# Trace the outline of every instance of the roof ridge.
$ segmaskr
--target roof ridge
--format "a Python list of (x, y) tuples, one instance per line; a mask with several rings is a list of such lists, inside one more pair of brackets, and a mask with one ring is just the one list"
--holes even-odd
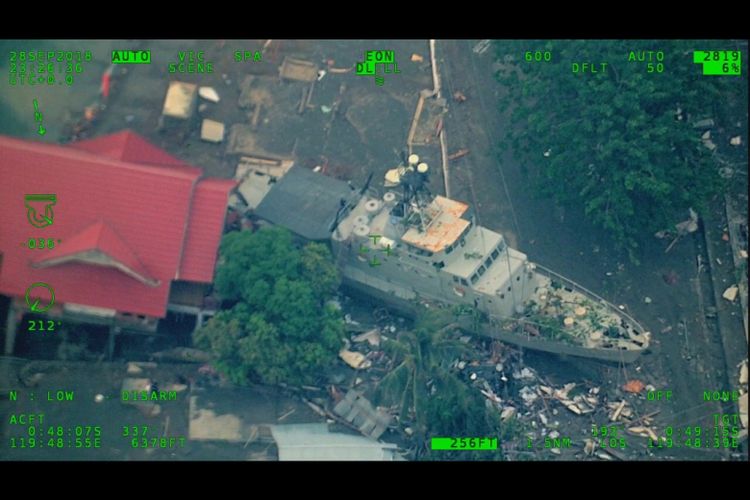
[(135, 171), (141, 171), (165, 176), (180, 177), (192, 180), (203, 175), (203, 171), (198, 167), (187, 165), (181, 168), (173, 166), (145, 163), (140, 163), (119, 159), (70, 146), (53, 144), (37, 141), (29, 141), (7, 136), (0, 135), (0, 147), (5, 142), (13, 143), (8, 146), (24, 150), (42, 149), (44, 154), (57, 155), (72, 160), (79, 160), (83, 159), (97, 163), (107, 164), (107, 166)]

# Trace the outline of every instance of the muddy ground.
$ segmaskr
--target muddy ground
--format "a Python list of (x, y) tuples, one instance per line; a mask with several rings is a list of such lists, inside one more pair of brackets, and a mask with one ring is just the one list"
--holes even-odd
[[(66, 141), (70, 123), (81, 117), (85, 106), (97, 101), (101, 74), (107, 67), (111, 48), (151, 49), (153, 64), (146, 66), (116, 67), (111, 95), (90, 134), (99, 135), (130, 127), (179, 157), (203, 168), (208, 176), (232, 177), (237, 158), (226, 154), (225, 145), (201, 142), (195, 125), (181, 139), (156, 129), (169, 78), (213, 86), (222, 98), (219, 103), (206, 103), (199, 115), (231, 124), (249, 122), (249, 112), (238, 107), (239, 84), (247, 74), (256, 76), (255, 87), (266, 92), (267, 105), (260, 111), (257, 146), (268, 153), (294, 156), (303, 166), (327, 165), (329, 173), (360, 185), (371, 171), (377, 186), (385, 171), (399, 162), (420, 89), (433, 87), (428, 63), (409, 61), (412, 53), (429, 60), (428, 45), (422, 41), (285, 41), (271, 43), (261, 61), (234, 62), (235, 50), (261, 50), (262, 41), (104, 41), (2, 43), (3, 52), (21, 47), (92, 49), (94, 58), (72, 86), (4, 87), (0, 107), (7, 118), (0, 126), (0, 133), (38, 139), (30, 103), (36, 97), (45, 113), (46, 141)], [(451, 196), (474, 203), (481, 224), (504, 234), (514, 246), (534, 260), (570, 278), (626, 309), (653, 332), (654, 350), (632, 365), (621, 367), (526, 352), (522, 359), (553, 384), (572, 382), (607, 387), (613, 397), (625, 396), (619, 387), (632, 378), (673, 393), (669, 401), (647, 401), (645, 394), (628, 397), (658, 412), (656, 428), (700, 426), (707, 432), (714, 432), (713, 415), (723, 410), (718, 404), (703, 402), (702, 391), (732, 388), (736, 377), (733, 364), (738, 355), (726, 362), (718, 323), (705, 317), (706, 307), (716, 307), (730, 318), (739, 318), (739, 305), (715, 299), (715, 280), (731, 280), (732, 269), (725, 263), (710, 275), (697, 273), (697, 256), (706, 254), (703, 232), (684, 239), (665, 255), (665, 241), (648, 240), (638, 267), (613, 250), (605, 234), (588, 224), (579, 213), (557, 207), (549, 200), (536, 198), (514, 157), (496, 148), (507, 124), (505, 115), (496, 112), (496, 99), (503, 90), (493, 78), (493, 50), (478, 55), (471, 50), (477, 41), (439, 41), (438, 56), (446, 96), (458, 89), (468, 97), (463, 103), (449, 101), (445, 124), (450, 152), (469, 147), (471, 154), (450, 163)], [(321, 68), (351, 68), (367, 49), (394, 49), (401, 74), (385, 76), (384, 86), (377, 86), (372, 78), (330, 71), (316, 84), (310, 107), (301, 115), (296, 111), (305, 83), (279, 81), (277, 68), (286, 55), (318, 63)], [(629, 437), (635, 450), (628, 458), (721, 460), (732, 457), (726, 449), (682, 447), (651, 452), (642, 438)], [(176, 61), (179, 50), (205, 50), (205, 60), (214, 63), (214, 73), (170, 75), (167, 63)], [(724, 322), (721, 326), (733, 354), (746, 352), (747, 346), (736, 322)], [(592, 425), (607, 423), (584, 416), (566, 420), (568, 434), (582, 440)], [(418, 151), (433, 167), (432, 190), (442, 192), (437, 147), (426, 147)], [(727, 243), (720, 239), (721, 231), (709, 231), (716, 256), (727, 264)], [(555, 459), (550, 453), (541, 452), (534, 458)], [(723, 413), (734, 414), (732, 405), (725, 405)], [(8, 60), (4, 56), (1, 69), (5, 74)]]
[[(668, 243), (655, 239), (646, 241), (640, 266), (633, 266), (624, 255), (613, 250), (605, 234), (585, 221), (580, 213), (563, 210), (550, 201), (534, 195), (520, 167), (509, 152), (500, 153), (496, 146), (507, 126), (507, 116), (496, 112), (493, 102), (503, 90), (492, 77), (493, 60), (491, 50), (481, 56), (471, 52), (475, 41), (448, 41), (443, 44), (447, 90), (459, 89), (470, 99), (452, 107), (446, 126), (456, 147), (472, 144), (471, 154), (455, 162), (452, 183), (456, 197), (471, 200), (476, 204), (482, 223), (503, 233), (533, 260), (559, 272), (617, 304), (621, 304), (653, 332), (654, 349), (633, 365), (619, 368), (586, 361), (559, 362), (542, 355), (528, 356), (528, 362), (542, 371), (551, 370), (620, 384), (634, 377), (662, 389), (672, 390), (672, 401), (653, 402), (661, 427), (697, 425), (714, 431), (713, 415), (720, 410), (719, 404), (703, 402), (703, 391), (736, 386), (736, 364), (748, 354), (740, 317), (740, 304), (714, 298), (714, 288), (720, 287), (719, 296), (732, 280), (728, 242), (720, 239), (722, 231), (712, 226), (710, 241), (723, 264), (712, 267), (716, 285), (704, 273), (698, 274), (696, 262), (699, 254), (707, 261), (704, 236), (699, 232), (678, 243), (667, 255), (663, 252)], [(725, 450), (683, 449), (670, 451), (667, 455), (687, 459), (711, 460), (726, 457)], [(718, 326), (705, 318), (706, 307), (717, 308), (733, 320), (721, 324), (731, 359), (725, 363)], [(745, 176), (736, 178), (737, 192), (747, 191), (747, 159), (737, 158), (740, 165), (744, 164)], [(720, 216), (724, 200), (717, 200), (712, 212)], [(672, 285), (664, 281), (667, 274), (678, 277)], [(724, 413), (737, 414), (732, 405), (725, 405)], [(710, 222), (723, 228), (721, 218)], [(746, 138), (747, 120), (745, 115), (743, 126)]]

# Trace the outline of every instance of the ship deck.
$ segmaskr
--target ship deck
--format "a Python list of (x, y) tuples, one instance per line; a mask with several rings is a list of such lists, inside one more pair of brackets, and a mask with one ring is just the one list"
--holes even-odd
[(428, 219), (427, 226), (424, 231), (414, 227), (408, 229), (401, 238), (405, 243), (421, 249), (435, 253), (442, 251), (448, 246), (454, 243), (469, 226), (471, 222), (460, 217), (469, 209), (467, 204), (440, 196), (436, 196), (430, 204), (424, 211), (424, 217)]
[(578, 344), (586, 348), (643, 351), (649, 346), (650, 334), (634, 319), (605, 300), (571, 281), (541, 266), (537, 266), (538, 285), (525, 316), (521, 321), (531, 325), (526, 331)]

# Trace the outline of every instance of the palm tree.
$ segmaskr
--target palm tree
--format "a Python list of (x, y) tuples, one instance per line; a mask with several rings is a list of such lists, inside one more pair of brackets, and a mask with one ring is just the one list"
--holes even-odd
[(417, 319), (414, 330), (399, 333), (395, 339), (389, 339), (384, 346), (391, 356), (394, 367), (382, 380), (378, 387), (380, 399), (390, 404), (398, 403), (401, 420), (408, 415), (413, 416), (417, 438), (421, 445), (426, 435), (425, 405), (432, 392), (440, 390), (454, 390), (459, 387), (465, 387), (460, 379), (450, 371), (450, 364), (455, 358), (469, 350), (467, 346), (454, 338), (453, 333), (457, 326), (448, 310), (435, 311), (431, 309), (430, 314), (421, 314)]

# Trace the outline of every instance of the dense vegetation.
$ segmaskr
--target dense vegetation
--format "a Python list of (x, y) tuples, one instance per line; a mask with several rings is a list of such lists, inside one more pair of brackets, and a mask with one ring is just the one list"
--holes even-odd
[(216, 290), (227, 306), (194, 335), (195, 345), (211, 352), (216, 358), (216, 365), (233, 383), (244, 384), (251, 380), (272, 384), (285, 383), (296, 385), (316, 382), (333, 365), (343, 337), (343, 324), (339, 311), (325, 304), (338, 288), (339, 278), (328, 248), (318, 243), (308, 243), (301, 247), (295, 245), (291, 233), (282, 228), (274, 227), (253, 232), (245, 231), (228, 233), (222, 240), (215, 284)]
[(747, 77), (703, 76), (700, 65), (693, 63), (693, 50), (737, 49), (737, 42), (703, 41), (576, 40), (554, 41), (497, 41), (497, 54), (502, 64), (497, 77), (508, 93), (502, 97), (501, 111), (510, 113), (511, 121), (503, 147), (510, 148), (542, 195), (553, 197), (560, 204), (580, 207), (591, 221), (609, 232), (617, 246), (626, 249), (636, 261), (638, 241), (687, 218), (689, 206), (700, 213), (722, 188), (716, 154), (702, 144), (702, 131), (692, 127), (697, 121), (710, 118), (716, 123), (714, 130), (729, 130), (739, 134), (738, 121), (747, 122)]

